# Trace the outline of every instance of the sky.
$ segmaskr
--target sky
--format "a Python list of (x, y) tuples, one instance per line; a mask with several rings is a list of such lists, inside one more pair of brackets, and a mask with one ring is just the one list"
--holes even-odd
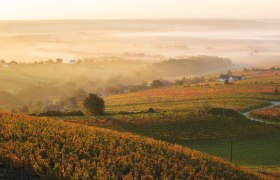
[(280, 0), (3, 0), (0, 3), (0, 20), (25, 20), (48, 19), (140, 19), (191, 18), (204, 18), (235, 19), (280, 19)]

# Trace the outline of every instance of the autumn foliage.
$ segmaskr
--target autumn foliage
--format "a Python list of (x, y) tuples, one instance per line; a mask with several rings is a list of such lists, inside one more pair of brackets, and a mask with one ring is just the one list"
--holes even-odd
[(178, 145), (172, 145), (164, 142), (138, 136), (128, 133), (120, 133), (105, 129), (64, 122), (60, 120), (53, 120), (45, 118), (32, 117), (2, 112), (0, 115), (0, 159), (4, 165), (8, 166), (12, 165), (15, 170), (23, 167), (21, 166), (31, 166), (34, 172), (44, 179), (223, 179), (264, 179), (265, 177), (254, 172), (245, 171), (230, 163), (226, 162), (221, 159), (203, 154)]
[(280, 106), (276, 106), (278, 107), (274, 107), (272, 108), (259, 110), (252, 112), (252, 115), (256, 117), (265, 119), (270, 120), (271, 120), (275, 121), (280, 122)]

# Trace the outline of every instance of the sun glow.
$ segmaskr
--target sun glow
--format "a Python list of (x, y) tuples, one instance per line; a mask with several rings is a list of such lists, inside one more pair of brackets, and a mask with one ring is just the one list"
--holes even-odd
[(161, 18), (225, 18), (250, 19), (254, 18), (271, 19), (275, 19), (280, 18), (280, 5), (278, 0), (245, 0), (226, 0), (228, 1), (220, 0), (140, 0), (88, 0), (50, 0), (46, 1), (42, 0), (12, 0), (10, 1), (2, 1), (0, 5), (0, 19), (3, 20), (39, 19), (132, 19), (136, 18), (140, 19)]

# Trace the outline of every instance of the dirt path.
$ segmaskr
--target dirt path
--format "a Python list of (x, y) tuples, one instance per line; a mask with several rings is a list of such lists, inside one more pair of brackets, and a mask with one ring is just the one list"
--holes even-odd
[(269, 122), (259, 118), (253, 117), (249, 114), (251, 114), (251, 112), (258, 110), (260, 110), (272, 108), (276, 106), (280, 105), (280, 101), (272, 101), (271, 103), (272, 105), (265, 107), (256, 109), (243, 113), (243, 115), (247, 117), (249, 119), (253, 121), (261, 122), (263, 123), (270, 124), (274, 124), (271, 122)]

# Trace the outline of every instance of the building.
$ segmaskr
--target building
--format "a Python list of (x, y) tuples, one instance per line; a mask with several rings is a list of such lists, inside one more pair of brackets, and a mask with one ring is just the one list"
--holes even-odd
[(244, 80), (245, 79), (244, 76), (240, 76), (230, 75), (221, 75), (219, 79), (221, 82), (227, 82), (225, 81), (230, 82), (241, 80)]

